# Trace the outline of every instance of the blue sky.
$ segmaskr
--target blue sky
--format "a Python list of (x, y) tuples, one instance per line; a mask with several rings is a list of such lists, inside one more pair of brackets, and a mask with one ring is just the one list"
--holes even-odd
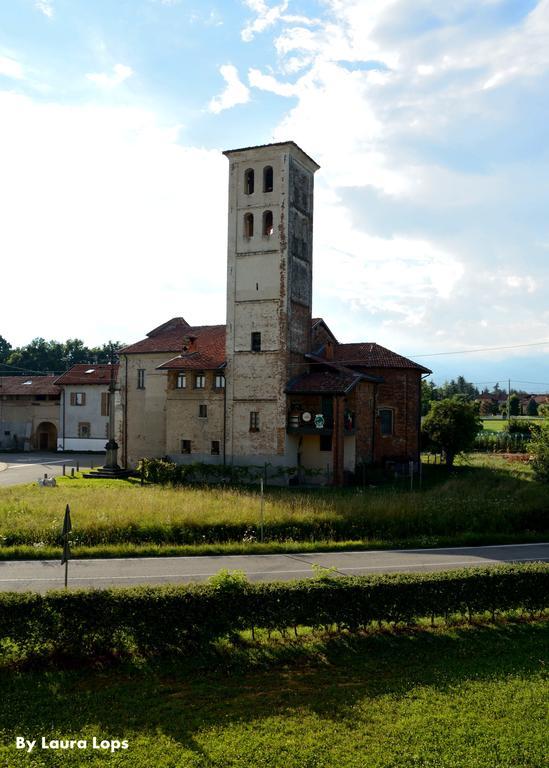
[[(182, 315), (193, 324), (225, 322), (227, 166), (222, 149), (293, 139), (322, 165), (316, 177), (314, 315), (322, 315), (342, 341), (375, 341), (432, 367), (437, 382), (461, 374), (482, 385), (510, 379), (529, 391), (549, 391), (549, 161), (547, 140), (549, 77), (549, 0), (223, 0), (93, 0), (5, 0), (0, 6), (0, 249), (2, 256), (0, 334), (17, 346), (38, 335), (48, 338), (79, 337), (92, 344), (115, 338), (131, 343), (171, 316)], [(489, 347), (517, 348), (462, 354), (441, 354)]]

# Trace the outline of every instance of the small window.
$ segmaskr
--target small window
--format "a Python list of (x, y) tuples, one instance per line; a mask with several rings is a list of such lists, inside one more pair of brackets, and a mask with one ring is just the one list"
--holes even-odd
[(252, 213), (246, 213), (244, 216), (244, 236), (247, 238), (252, 238), (254, 233), (254, 217)]
[(220, 441), (216, 440), (212, 441), (211, 442), (211, 455), (220, 455)]
[(137, 372), (137, 388), (140, 389), (144, 389), (145, 387), (145, 369), (138, 369)]
[(203, 373), (199, 373), (195, 375), (194, 389), (201, 389), (205, 388), (205, 376)]
[(380, 428), (382, 436), (389, 436), (393, 434), (393, 409), (380, 409), (378, 413), (380, 421)]
[(180, 389), (185, 388), (186, 388), (187, 384), (186, 373), (179, 373), (177, 374), (176, 383), (176, 388)]
[(79, 438), (85, 439), (89, 439), (91, 434), (90, 429), (90, 424), (87, 422), (80, 422), (78, 425), (78, 434)]
[(319, 438), (320, 442), (319, 449), (322, 452), (332, 452), (332, 435), (320, 435)]
[(273, 192), (273, 168), (270, 166), (266, 166), (263, 171), (263, 192)]
[(70, 404), (73, 406), (84, 406), (86, 403), (86, 394), (79, 392), (72, 392), (70, 395)]
[(244, 176), (244, 190), (245, 194), (249, 195), (253, 194), (254, 190), (254, 169), (246, 169)]
[(263, 236), (268, 237), (272, 236), (274, 231), (273, 224), (273, 215), (272, 211), (268, 210), (263, 213)]
[(261, 332), (251, 332), (251, 351), (256, 352), (261, 351)]
[(257, 412), (250, 412), (250, 425), (249, 429), (251, 432), (255, 432), (259, 431), (259, 413)]
[(225, 385), (225, 378), (223, 374), (216, 374), (215, 376), (214, 383), (214, 387), (217, 389), (224, 389)]
[(184, 454), (190, 454), (191, 452), (191, 441), (189, 440), (182, 439), (181, 442), (181, 453)]
[(110, 403), (110, 392), (101, 392), (101, 416), (105, 417), (109, 417)]
[(205, 404), (199, 404), (199, 418), (207, 418), (207, 405)]

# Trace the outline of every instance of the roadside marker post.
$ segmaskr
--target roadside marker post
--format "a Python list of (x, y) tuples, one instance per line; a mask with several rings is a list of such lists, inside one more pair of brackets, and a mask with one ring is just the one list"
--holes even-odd
[(263, 543), (264, 541), (264, 481), (262, 476), (260, 479), (260, 542)]
[(65, 565), (65, 588), (68, 588), (68, 563), (71, 555), (70, 551), (69, 536), (72, 526), (69, 506), (67, 503), (66, 507), (63, 525), (62, 535), (63, 541), (63, 553), (61, 565)]

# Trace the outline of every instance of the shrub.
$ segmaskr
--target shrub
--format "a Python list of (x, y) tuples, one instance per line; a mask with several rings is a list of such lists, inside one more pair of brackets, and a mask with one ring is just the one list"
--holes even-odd
[(469, 402), (458, 396), (433, 403), (430, 411), (423, 421), (423, 429), (430, 440), (439, 446), (444, 451), (447, 466), (452, 467), (456, 455), (472, 448), (476, 436), (481, 427), (481, 422), (474, 403)]
[(239, 575), (224, 573), (218, 583), (204, 585), (148, 587), (50, 592), (44, 595), (28, 593), (0, 593), (0, 645), (16, 646), (22, 655), (61, 654), (78, 657), (135, 652), (146, 655), (189, 651), (239, 631), (260, 628), (285, 631), (288, 627), (337, 625), (341, 629), (356, 631), (375, 621), (412, 623), (423, 617), (431, 617), (525, 609), (532, 612), (547, 609), (549, 590), (549, 564), (537, 563), (427, 574), (408, 574), (371, 577), (333, 577), (284, 583), (250, 584)]
[(549, 422), (546, 422), (537, 427), (534, 437), (530, 443), (530, 450), (533, 457), (532, 464), (534, 472), (537, 478), (544, 482), (549, 482)]

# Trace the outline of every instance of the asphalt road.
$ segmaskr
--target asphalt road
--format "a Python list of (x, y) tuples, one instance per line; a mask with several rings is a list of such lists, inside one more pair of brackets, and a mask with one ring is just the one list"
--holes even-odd
[(30, 453), (0, 453), (0, 487), (35, 482), (47, 473), (49, 477), (63, 475), (63, 464), (67, 465), (65, 470), (70, 474), (70, 468), (78, 465), (82, 468), (87, 468), (101, 466), (105, 460), (105, 454), (73, 454), (28, 452)]
[[(251, 581), (280, 581), (313, 577), (312, 563), (335, 569), (341, 575), (359, 575), (398, 572), (422, 572), (491, 565), (509, 562), (549, 561), (549, 543), (455, 548), (355, 552), (228, 556), (134, 558), (71, 561), (69, 567), (69, 587), (93, 587), (126, 586), (140, 584), (156, 584), (202, 582), (222, 568), (244, 570)], [(63, 587), (64, 570), (59, 561), (0, 561), (0, 591), (45, 591)]]

